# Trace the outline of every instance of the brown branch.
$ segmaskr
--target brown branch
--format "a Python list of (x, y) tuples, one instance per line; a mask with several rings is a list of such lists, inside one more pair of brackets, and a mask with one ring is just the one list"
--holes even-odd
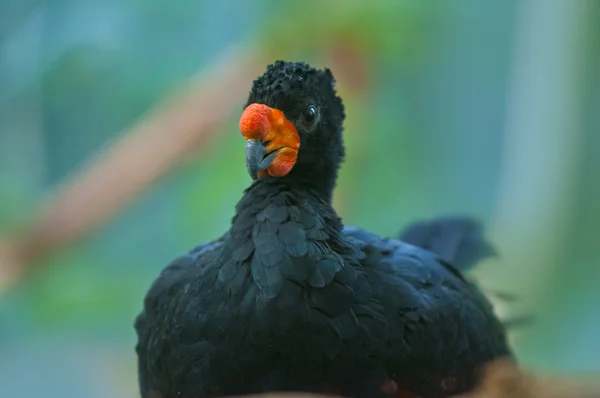
[(263, 67), (259, 53), (254, 46), (240, 45), (230, 49), (220, 56), (213, 64), (193, 78), (181, 89), (153, 109), (139, 122), (121, 135), (115, 143), (103, 151), (81, 170), (56, 189), (55, 193), (42, 204), (29, 228), (19, 235), (0, 242), (0, 286), (8, 283), (24, 271), (25, 266), (54, 250), (81, 238), (109, 219), (120, 208), (183, 159), (185, 155), (198, 150), (224, 123), (233, 110), (247, 94), (253, 79), (261, 72)]
[(455, 398), (600, 398), (600, 384), (584, 379), (577, 380), (565, 377), (553, 377), (537, 375), (521, 370), (508, 361), (498, 361), (487, 366), (482, 376), (482, 382), (476, 390), (471, 393), (458, 396)]
[[(186, 155), (200, 149), (228, 118), (232, 111), (246, 96), (252, 80), (264, 70), (266, 54), (256, 46), (245, 43), (230, 49), (223, 54), (209, 67), (190, 80), (187, 84), (153, 109), (135, 125), (123, 134), (105, 150), (100, 152), (88, 165), (58, 187), (52, 195), (43, 202), (35, 213), (31, 225), (22, 233), (9, 239), (0, 240), (0, 289), (26, 272), (29, 266), (39, 259), (85, 236), (111, 218), (122, 207), (168, 171), (179, 164)], [(341, 87), (352, 88), (357, 73), (364, 76), (365, 70), (356, 53), (349, 59), (336, 50), (326, 59), (335, 72)]]

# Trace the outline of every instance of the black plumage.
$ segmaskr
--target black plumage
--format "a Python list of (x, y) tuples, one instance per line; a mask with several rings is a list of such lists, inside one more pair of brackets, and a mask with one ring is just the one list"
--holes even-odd
[(442, 259), (464, 272), (469, 270), (480, 261), (495, 256), (497, 252), (485, 238), (482, 225), (471, 217), (447, 216), (429, 220), (416, 222), (410, 225), (401, 232), (399, 239), (403, 241), (436, 253)]
[[(305, 64), (277, 61), (254, 84), (247, 104), (261, 103), (280, 110), (296, 126), (301, 143), (295, 165), (286, 176), (259, 178), (246, 190), (238, 204), (229, 230), (218, 240), (201, 245), (169, 264), (153, 283), (145, 298), (143, 311), (136, 320), (139, 380), (142, 397), (199, 398), (282, 390), (329, 392), (356, 397), (402, 396), (403, 391), (425, 397), (445, 397), (472, 388), (480, 366), (493, 358), (510, 354), (503, 329), (480, 290), (465, 281), (459, 271), (434, 252), (394, 239), (382, 238), (357, 228), (345, 227), (331, 205), (331, 196), (344, 152), (341, 133), (344, 110), (341, 100), (336, 94), (330, 70), (316, 70)], [(310, 123), (306, 123), (306, 109), (312, 106)]]

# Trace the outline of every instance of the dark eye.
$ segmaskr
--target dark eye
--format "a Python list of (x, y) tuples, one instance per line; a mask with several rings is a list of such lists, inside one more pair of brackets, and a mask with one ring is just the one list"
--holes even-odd
[(303, 124), (306, 126), (313, 126), (317, 120), (318, 114), (317, 108), (315, 106), (311, 105), (303, 112), (302, 117)]

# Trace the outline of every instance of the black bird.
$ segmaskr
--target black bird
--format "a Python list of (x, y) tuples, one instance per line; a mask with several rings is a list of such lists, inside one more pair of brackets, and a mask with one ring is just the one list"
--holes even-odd
[(480, 366), (493, 359), (511, 355), (503, 328), (483, 294), (463, 278), (460, 271), (436, 253), (393, 238), (384, 238), (357, 228), (343, 226), (330, 201), (344, 152), (342, 137), (344, 107), (334, 88), (334, 77), (329, 69), (317, 70), (304, 63), (276, 61), (254, 82), (239, 125), (246, 142), (246, 162), (253, 182), (244, 192), (228, 230), (220, 239), (199, 246), (170, 263), (156, 279), (145, 297), (143, 311), (136, 320), (139, 381), (142, 397), (199, 398), (276, 391), (303, 391), (339, 394), (359, 398), (394, 396), (444, 397), (473, 389)]

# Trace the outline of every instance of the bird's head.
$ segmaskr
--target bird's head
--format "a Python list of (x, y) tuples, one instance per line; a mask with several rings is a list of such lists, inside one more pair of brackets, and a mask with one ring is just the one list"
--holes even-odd
[(253, 179), (269, 177), (285, 177), (306, 180), (331, 177), (335, 179), (339, 165), (344, 155), (341, 133), (344, 116), (344, 109), (341, 99), (336, 95), (333, 75), (329, 69), (317, 70), (304, 63), (278, 61), (268, 66), (265, 73), (254, 81), (249, 98), (239, 122), (241, 134), (246, 140), (246, 161), (249, 174)]

